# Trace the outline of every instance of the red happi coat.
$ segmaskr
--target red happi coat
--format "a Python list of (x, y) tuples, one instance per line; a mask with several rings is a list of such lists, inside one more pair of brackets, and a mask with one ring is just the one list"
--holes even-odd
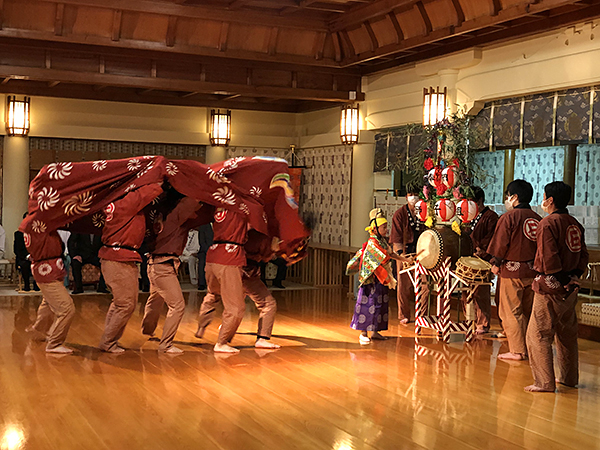
[(239, 266), (241, 267), (246, 265), (246, 256), (244, 246), (247, 240), (248, 227), (248, 223), (244, 214), (236, 213), (220, 208), (215, 213), (213, 225), (213, 234), (214, 232), (213, 244), (209, 249), (206, 256), (206, 262), (226, 265)]
[(29, 233), (24, 233), (24, 238), (26, 246), (29, 252), (32, 264), (31, 268), (33, 276), (37, 283), (48, 283), (56, 281), (62, 281), (66, 275), (66, 273), (62, 258), (64, 250), (62, 241), (56, 230), (49, 233), (39, 234), (36, 239), (32, 240)]
[[(257, 157), (239, 157), (211, 165), (211, 169), (217, 174), (225, 176), (239, 187), (246, 190), (263, 204), (265, 214), (262, 219), (268, 228), (267, 236), (281, 239), (279, 255), (291, 262), (297, 261), (305, 255), (305, 250), (310, 234), (300, 218), (298, 212), (298, 208), (290, 182), (289, 169), (286, 161), (278, 158), (255, 156)], [(250, 227), (259, 231), (254, 220), (254, 216), (250, 215)]]

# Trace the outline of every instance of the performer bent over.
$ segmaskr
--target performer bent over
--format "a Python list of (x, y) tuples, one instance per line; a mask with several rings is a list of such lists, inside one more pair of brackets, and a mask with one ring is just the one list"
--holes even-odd
[[(535, 260), (535, 268), (540, 274), (533, 283), (533, 289), (535, 293), (531, 318), (527, 332), (527, 345), (534, 384), (526, 387), (525, 391), (538, 392), (555, 392), (556, 382), (574, 388), (579, 382), (578, 363), (578, 327), (575, 309), (580, 276), (584, 273), (589, 259), (584, 237), (584, 229), (568, 212), (566, 208), (571, 196), (571, 187), (563, 182), (558, 181), (546, 185), (543, 200), (542, 207), (549, 215), (540, 221), (537, 233), (538, 247)], [(555, 340), (559, 372), (555, 381), (552, 344)]]
[(189, 231), (194, 225), (188, 222), (202, 206), (195, 200), (186, 197), (180, 200), (176, 207), (167, 216), (162, 227), (156, 238), (156, 243), (148, 261), (148, 273), (150, 281), (150, 294), (145, 307), (145, 312), (142, 322), (142, 333), (146, 335), (153, 335), (164, 303), (168, 305), (168, 312), (164, 323), (162, 336), (159, 346), (159, 351), (174, 354), (184, 353), (172, 344), (185, 310), (185, 302), (177, 274), (180, 263), (179, 257), (182, 253), (188, 239)]
[(196, 337), (201, 338), (204, 334), (205, 329), (211, 322), (218, 299), (217, 296), (222, 299), (224, 308), (221, 326), (217, 342), (214, 347), (214, 352), (231, 353), (238, 353), (239, 350), (229, 345), (242, 321), (245, 310), (245, 296), (242, 281), (242, 267), (247, 263), (244, 248), (247, 238), (247, 231), (248, 225), (245, 216), (219, 208), (215, 212), (213, 228), (214, 242), (207, 253), (206, 260), (206, 276), (208, 293), (205, 297), (200, 309)]
[(71, 354), (73, 350), (63, 345), (65, 341), (75, 313), (73, 301), (64, 284), (65, 271), (62, 256), (64, 250), (62, 241), (56, 230), (49, 233), (31, 235), (23, 234), (32, 262), (32, 273), (43, 295), (42, 302), (38, 308), (36, 320), (29, 330), (41, 333), (47, 337), (46, 353)]
[(533, 300), (533, 292), (531, 286), (534, 278), (537, 274), (533, 268), (533, 262), (536, 252), (536, 231), (538, 227), (540, 216), (532, 210), (529, 204), (533, 195), (533, 189), (530, 183), (523, 180), (515, 180), (507, 186), (505, 204), (507, 212), (500, 217), (497, 224), (495, 233), (489, 246), (487, 252), (492, 255), (493, 273), (500, 276), (499, 291), (499, 314), (508, 340), (509, 352), (501, 354), (497, 358), (518, 361), (527, 359), (527, 349), (525, 337)]
[(117, 344), (133, 312), (138, 298), (138, 269), (136, 263), (141, 261), (141, 257), (137, 251), (143, 242), (145, 231), (145, 219), (142, 209), (162, 192), (161, 184), (152, 184), (143, 186), (130, 192), (105, 208), (106, 220), (102, 234), (102, 247), (99, 252), (102, 270), (106, 281), (113, 294), (113, 300), (106, 316), (104, 333), (101, 338), (99, 348), (103, 351), (118, 354), (126, 350)]
[[(358, 339), (361, 344), (368, 344), (373, 339), (387, 339), (378, 332), (388, 329), (389, 289), (396, 287), (396, 281), (392, 274), (391, 259), (405, 260), (391, 252), (385, 238), (387, 237), (387, 222), (380, 208), (375, 208), (369, 213), (370, 223), (365, 230), (369, 232), (370, 238), (348, 263), (346, 273), (351, 274), (360, 272), (359, 279), (360, 287), (351, 324), (351, 328), (362, 331)], [(372, 337), (367, 336), (370, 330)]]
[[(402, 254), (404, 253), (408, 254), (415, 253), (417, 241), (420, 235), (425, 229), (425, 225), (420, 222), (416, 217), (415, 206), (419, 199), (419, 191), (414, 189), (407, 192), (407, 204), (398, 209), (393, 215), (390, 239), (394, 252)], [(411, 305), (415, 300), (414, 288), (408, 273), (398, 274), (397, 300), (398, 302), (398, 317), (401, 324), (409, 324), (411, 317)], [(402, 269), (401, 265), (398, 265), (398, 273)]]
[[(470, 225), (471, 231), (470, 236), (473, 246), (475, 256), (487, 261), (493, 257), (486, 251), (495, 231), (499, 216), (485, 205), (485, 193), (481, 187), (473, 187), (474, 199), (480, 212)], [(476, 334), (483, 334), (489, 332), (490, 327), (491, 309), (491, 297), (490, 286), (481, 285), (477, 289), (474, 295), (474, 300), (476, 315)], [(462, 297), (464, 302), (466, 302), (467, 294), (463, 293)]]

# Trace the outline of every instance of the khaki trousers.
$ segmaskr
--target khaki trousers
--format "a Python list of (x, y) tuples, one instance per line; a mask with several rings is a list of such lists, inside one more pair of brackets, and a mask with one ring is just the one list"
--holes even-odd
[(43, 295), (43, 298), (37, 312), (37, 316), (33, 328), (37, 331), (48, 335), (47, 342), (47, 349), (52, 349), (61, 346), (65, 341), (71, 324), (75, 314), (75, 309), (73, 301), (61, 280), (48, 283), (37, 283)]
[(135, 262), (121, 262), (101, 259), (101, 269), (107, 284), (110, 288), (113, 295), (113, 299), (108, 311), (105, 322), (105, 328), (100, 343), (99, 348), (104, 351), (109, 351), (117, 347), (117, 343), (123, 334), (128, 321), (133, 313), (138, 299), (138, 269)]
[(243, 318), (245, 310), (245, 297), (242, 282), (242, 272), (241, 267), (224, 265), (213, 263), (207, 263), (205, 267), (208, 292), (204, 299), (200, 309), (198, 323), (199, 329), (204, 329), (209, 325), (213, 318), (216, 305), (221, 298), (224, 308), (222, 319), (222, 323), (217, 343), (222, 345), (230, 342), (233, 338)]
[(567, 299), (560, 296), (535, 293), (531, 318), (527, 332), (527, 345), (529, 352), (530, 363), (535, 385), (546, 390), (555, 390), (555, 377), (552, 346), (553, 340), (556, 345), (556, 353), (559, 372), (558, 380), (568, 386), (576, 386), (579, 380), (578, 365), (578, 324), (576, 315), (577, 293), (573, 292)]
[(179, 325), (183, 317), (185, 308), (185, 302), (177, 274), (177, 270), (172, 261), (167, 261), (163, 263), (148, 264), (148, 274), (150, 282), (150, 294), (145, 307), (145, 312), (142, 323), (142, 333), (148, 335), (152, 335), (157, 327), (158, 322), (164, 303), (168, 305), (168, 312), (163, 327), (162, 337), (159, 346), (159, 350), (166, 350), (171, 347)]
[(272, 332), (277, 307), (275, 298), (272, 296), (270, 291), (262, 281), (259, 275), (251, 277), (243, 277), (242, 282), (245, 293), (252, 299), (259, 311), (259, 317), (257, 338), (270, 339)]
[[(477, 331), (488, 331), (490, 327), (491, 309), (491, 286), (481, 285), (477, 289), (473, 297), (474, 306), (476, 317), (475, 316), (476, 326)], [(466, 311), (466, 305), (467, 293), (463, 291), (462, 297), (463, 311)]]
[(534, 278), (502, 278), (499, 289), (500, 295), (498, 309), (504, 331), (508, 340), (509, 348), (509, 352), (527, 355), (526, 334), (529, 320), (531, 313), (534, 293), (531, 287)]
[(398, 312), (398, 316), (399, 320), (407, 319), (411, 321), (411, 306), (415, 301), (414, 287), (407, 273), (399, 274), (398, 272), (397, 281), (397, 290)]

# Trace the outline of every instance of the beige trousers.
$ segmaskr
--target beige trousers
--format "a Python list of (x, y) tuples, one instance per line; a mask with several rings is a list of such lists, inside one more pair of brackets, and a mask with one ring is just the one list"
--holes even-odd
[(100, 343), (99, 348), (104, 351), (109, 351), (117, 347), (117, 342), (121, 337), (130, 318), (134, 311), (138, 298), (138, 269), (135, 262), (121, 262), (101, 259), (101, 269), (107, 284), (110, 288), (113, 295), (113, 299), (108, 311), (105, 322), (105, 328)]
[[(476, 316), (475, 318), (476, 324), (476, 329), (479, 331), (486, 331), (490, 329), (491, 307), (491, 286), (480, 285), (473, 296), (474, 307)], [(462, 298), (463, 311), (466, 311), (466, 305), (467, 293), (463, 291)]]
[(527, 345), (529, 352), (530, 363), (535, 385), (546, 390), (555, 390), (555, 383), (552, 343), (555, 342), (556, 348), (557, 363), (559, 370), (558, 381), (568, 386), (576, 386), (579, 380), (578, 365), (578, 324), (576, 314), (577, 294), (576, 292), (565, 298), (560, 296), (535, 293), (533, 304), (533, 309), (527, 332)]
[(216, 305), (221, 298), (224, 308), (222, 319), (222, 323), (217, 343), (222, 345), (230, 342), (233, 338), (243, 318), (245, 310), (245, 297), (242, 282), (242, 272), (241, 267), (224, 265), (213, 263), (207, 263), (205, 267), (208, 292), (204, 299), (200, 309), (198, 324), (199, 329), (204, 329), (209, 325), (213, 318)]
[(531, 287), (534, 278), (527, 278), (523, 279), (515, 278), (502, 278), (499, 289), (500, 295), (498, 309), (504, 331), (507, 337), (510, 352), (527, 355), (526, 334), (529, 320), (531, 313), (534, 293)]
[(47, 342), (47, 349), (52, 349), (61, 346), (65, 341), (71, 324), (75, 314), (75, 308), (71, 297), (65, 287), (62, 281), (55, 281), (48, 283), (37, 283), (43, 295), (42, 302), (38, 308), (36, 320), (33, 326), (35, 330), (44, 334), (48, 335)]
[(157, 327), (158, 322), (164, 303), (168, 305), (168, 312), (163, 327), (162, 337), (159, 346), (159, 350), (166, 350), (171, 347), (179, 325), (183, 317), (185, 308), (185, 302), (177, 274), (177, 268), (172, 261), (167, 261), (163, 263), (148, 264), (148, 274), (150, 282), (150, 294), (145, 307), (145, 312), (142, 324), (142, 333), (148, 335), (152, 335)]
[(270, 291), (257, 275), (252, 277), (243, 277), (242, 282), (245, 293), (252, 299), (259, 311), (259, 317), (257, 338), (270, 339), (272, 332), (277, 307), (275, 298), (272, 296)]

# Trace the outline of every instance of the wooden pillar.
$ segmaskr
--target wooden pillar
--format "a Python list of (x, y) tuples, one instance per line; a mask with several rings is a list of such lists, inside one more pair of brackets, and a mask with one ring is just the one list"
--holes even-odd
[(369, 219), (369, 212), (373, 208), (374, 178), (373, 170), (375, 145), (373, 132), (361, 130), (359, 136), (359, 143), (353, 146), (352, 167), (351, 202), (350, 229), (350, 246), (360, 247), (368, 238), (368, 233), (363, 230), (368, 225)]
[(577, 150), (577, 144), (570, 144), (565, 147), (564, 170), (564, 174), (563, 181), (567, 184), (572, 187), (572, 195), (569, 204), (574, 205), (574, 199), (576, 176)]
[(505, 155), (504, 180), (504, 191), (505, 191), (509, 183), (514, 180), (515, 153), (516, 149), (513, 148), (509, 149), (504, 149)]

